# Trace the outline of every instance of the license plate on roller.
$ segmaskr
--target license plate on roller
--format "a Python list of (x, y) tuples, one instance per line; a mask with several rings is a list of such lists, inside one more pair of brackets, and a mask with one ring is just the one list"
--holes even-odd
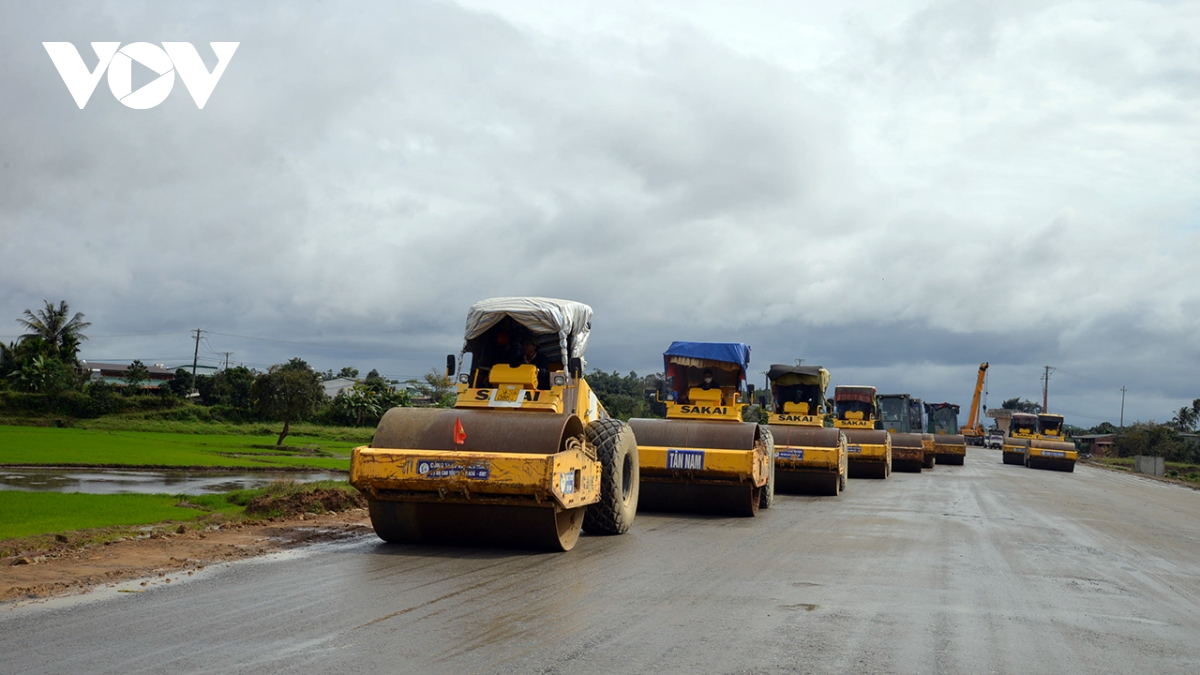
[(1046, 450), (1048, 451), (1042, 451), (1041, 455), (1048, 457), (1058, 457), (1060, 458), (1065, 456), (1064, 452), (1058, 451), (1052, 451)]
[(502, 402), (514, 402), (518, 400), (518, 397), (522, 390), (518, 389), (500, 389), (496, 391), (495, 400)]
[(847, 447), (847, 452), (852, 453), (861, 453), (861, 446), (851, 445)]

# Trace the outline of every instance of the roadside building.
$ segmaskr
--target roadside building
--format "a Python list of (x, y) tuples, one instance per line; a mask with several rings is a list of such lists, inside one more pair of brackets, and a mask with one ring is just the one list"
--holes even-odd
[(343, 391), (352, 387), (356, 383), (355, 379), (339, 377), (323, 381), (322, 385), (325, 395), (331, 399), (335, 397)]
[(1083, 435), (1074, 437), (1080, 452), (1084, 454), (1089, 454), (1095, 457), (1104, 457), (1108, 455), (1114, 440), (1114, 434), (1093, 434), (1091, 435)]
[[(102, 382), (119, 387), (127, 386), (126, 378), (131, 364), (124, 364), (93, 362), (80, 360), (80, 368), (90, 382)], [(162, 364), (145, 366), (149, 372), (149, 379), (141, 385), (143, 389), (157, 389), (167, 384), (174, 376), (173, 371), (168, 369)]]

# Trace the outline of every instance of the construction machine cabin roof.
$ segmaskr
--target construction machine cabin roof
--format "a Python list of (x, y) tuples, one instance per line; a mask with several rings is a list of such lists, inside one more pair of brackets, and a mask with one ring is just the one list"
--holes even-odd
[(533, 333), (539, 335), (557, 334), (564, 356), (582, 358), (585, 352), (590, 331), (590, 323), (593, 312), (590, 306), (574, 301), (537, 297), (500, 297), (477, 302), (469, 309), (465, 327), (464, 352), (467, 348), (467, 342), (482, 335), (505, 318), (509, 317)]
[(717, 368), (725, 370), (738, 370), (744, 375), (749, 365), (750, 357), (750, 347), (743, 343), (707, 342), (697, 342), (675, 341), (664, 353), (664, 364), (669, 367), (671, 363), (700, 368)]
[(792, 366), (781, 364), (772, 364), (767, 374), (768, 378), (772, 383), (784, 386), (799, 384), (806, 385), (819, 385), (822, 391), (827, 390), (830, 380), (830, 374), (826, 369), (820, 366)]
[(874, 404), (877, 389), (872, 386), (854, 385), (838, 385), (835, 389), (835, 401), (859, 401)]

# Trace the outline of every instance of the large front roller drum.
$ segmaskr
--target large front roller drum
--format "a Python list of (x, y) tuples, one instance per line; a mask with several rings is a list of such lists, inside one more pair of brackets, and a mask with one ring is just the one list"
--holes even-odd
[[(397, 408), (388, 411), (380, 421), (370, 447), (381, 448), (536, 454), (553, 454), (566, 450), (568, 438), (584, 436), (583, 423), (575, 415), (559, 415), (535, 413), (510, 413), (482, 410), (423, 408)], [(456, 443), (456, 427), (460, 424), (466, 436), (461, 444)]]
[(727, 485), (654, 482), (644, 482), (641, 487), (638, 507), (645, 511), (692, 513), (753, 517), (757, 515), (760, 508), (762, 488), (743, 483), (731, 483)]
[(583, 525), (585, 507), (555, 512), (555, 508), (542, 507), (482, 505), (447, 503), (369, 500), (369, 511), (373, 527), (380, 538), (389, 543), (482, 546), (553, 551), (570, 551), (576, 543)]
[(787, 494), (798, 494), (822, 496), (838, 496), (841, 490), (845, 488), (845, 476), (839, 473), (829, 472), (816, 472), (780, 471), (776, 478), (776, 488), (779, 492)]
[[(698, 483), (686, 479), (668, 482), (650, 479), (643, 473), (639, 498), (639, 509), (646, 511), (680, 512), (746, 516), (756, 516), (762, 500), (762, 488), (745, 482), (721, 481)], [(698, 449), (754, 450), (763, 441), (761, 435), (764, 428), (752, 423), (735, 424), (713, 421), (660, 420), (636, 418), (628, 421), (640, 446)], [(704, 481), (703, 472), (697, 472), (697, 478)]]
[(761, 437), (767, 447), (769, 460), (768, 479), (767, 483), (761, 488), (759, 507), (761, 509), (769, 509), (774, 503), (776, 487), (776, 480), (775, 451), (772, 431), (766, 426), (760, 426)]
[[(393, 543), (475, 546), (565, 551), (574, 546), (582, 529), (586, 507), (563, 510), (553, 505), (540, 506), (449, 503), (422, 500), (402, 501), (369, 498), (369, 510), (373, 527), (382, 540)], [(569, 439), (583, 440), (585, 429), (579, 418), (573, 415), (506, 413), (452, 409), (392, 408), (380, 421), (370, 447), (384, 449), (514, 453), (549, 455), (567, 450)], [(466, 437), (462, 439), (456, 432), (459, 424)]]
[[(832, 473), (818, 470), (785, 470), (778, 471), (774, 479), (776, 492), (792, 494), (807, 494), (827, 496), (836, 496), (843, 487), (841, 474), (836, 472)], [(835, 428), (828, 428), (781, 425), (769, 426), (776, 447), (813, 448), (840, 451), (845, 441), (842, 431)]]
[[(886, 479), (891, 471), (893, 465), (884, 458), (874, 461), (863, 461), (856, 454), (848, 451), (847, 456), (849, 478), (861, 478)], [(884, 446), (890, 448), (892, 444), (889, 432), (882, 430), (858, 429), (841, 429), (845, 435), (849, 446), (862, 445)]]
[[(921, 434), (903, 433), (891, 433), (891, 440), (893, 455), (892, 467), (895, 471), (920, 473), (925, 466), (924, 447)], [(913, 459), (903, 456), (907, 453), (919, 453), (920, 459)]]
[(626, 533), (632, 524), (638, 508), (640, 480), (636, 438), (628, 425), (614, 418), (606, 418), (594, 421), (586, 427), (587, 442), (595, 448), (602, 468), (599, 503), (588, 506), (583, 528), (590, 534), (610, 535)]

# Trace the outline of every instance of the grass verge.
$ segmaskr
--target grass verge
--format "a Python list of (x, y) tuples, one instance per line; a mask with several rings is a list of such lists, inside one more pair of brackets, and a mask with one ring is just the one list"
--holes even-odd
[(306, 484), (281, 479), (261, 488), (198, 496), (122, 494), (101, 495), (70, 493), (0, 491), (0, 512), (5, 515), (0, 521), (0, 557), (23, 551), (49, 548), (68, 542), (79, 545), (101, 543), (127, 537), (148, 535), (147, 526), (154, 530), (200, 527), (219, 522), (287, 516), (298, 513), (318, 513), (356, 506), (357, 491), (343, 481), (318, 481)]
[[(1177, 462), (1165, 462), (1165, 477), (1200, 485), (1200, 467), (1194, 464)], [(1089, 462), (1110, 468), (1131, 472), (1134, 471), (1135, 461), (1133, 457), (1093, 457), (1088, 460)]]

